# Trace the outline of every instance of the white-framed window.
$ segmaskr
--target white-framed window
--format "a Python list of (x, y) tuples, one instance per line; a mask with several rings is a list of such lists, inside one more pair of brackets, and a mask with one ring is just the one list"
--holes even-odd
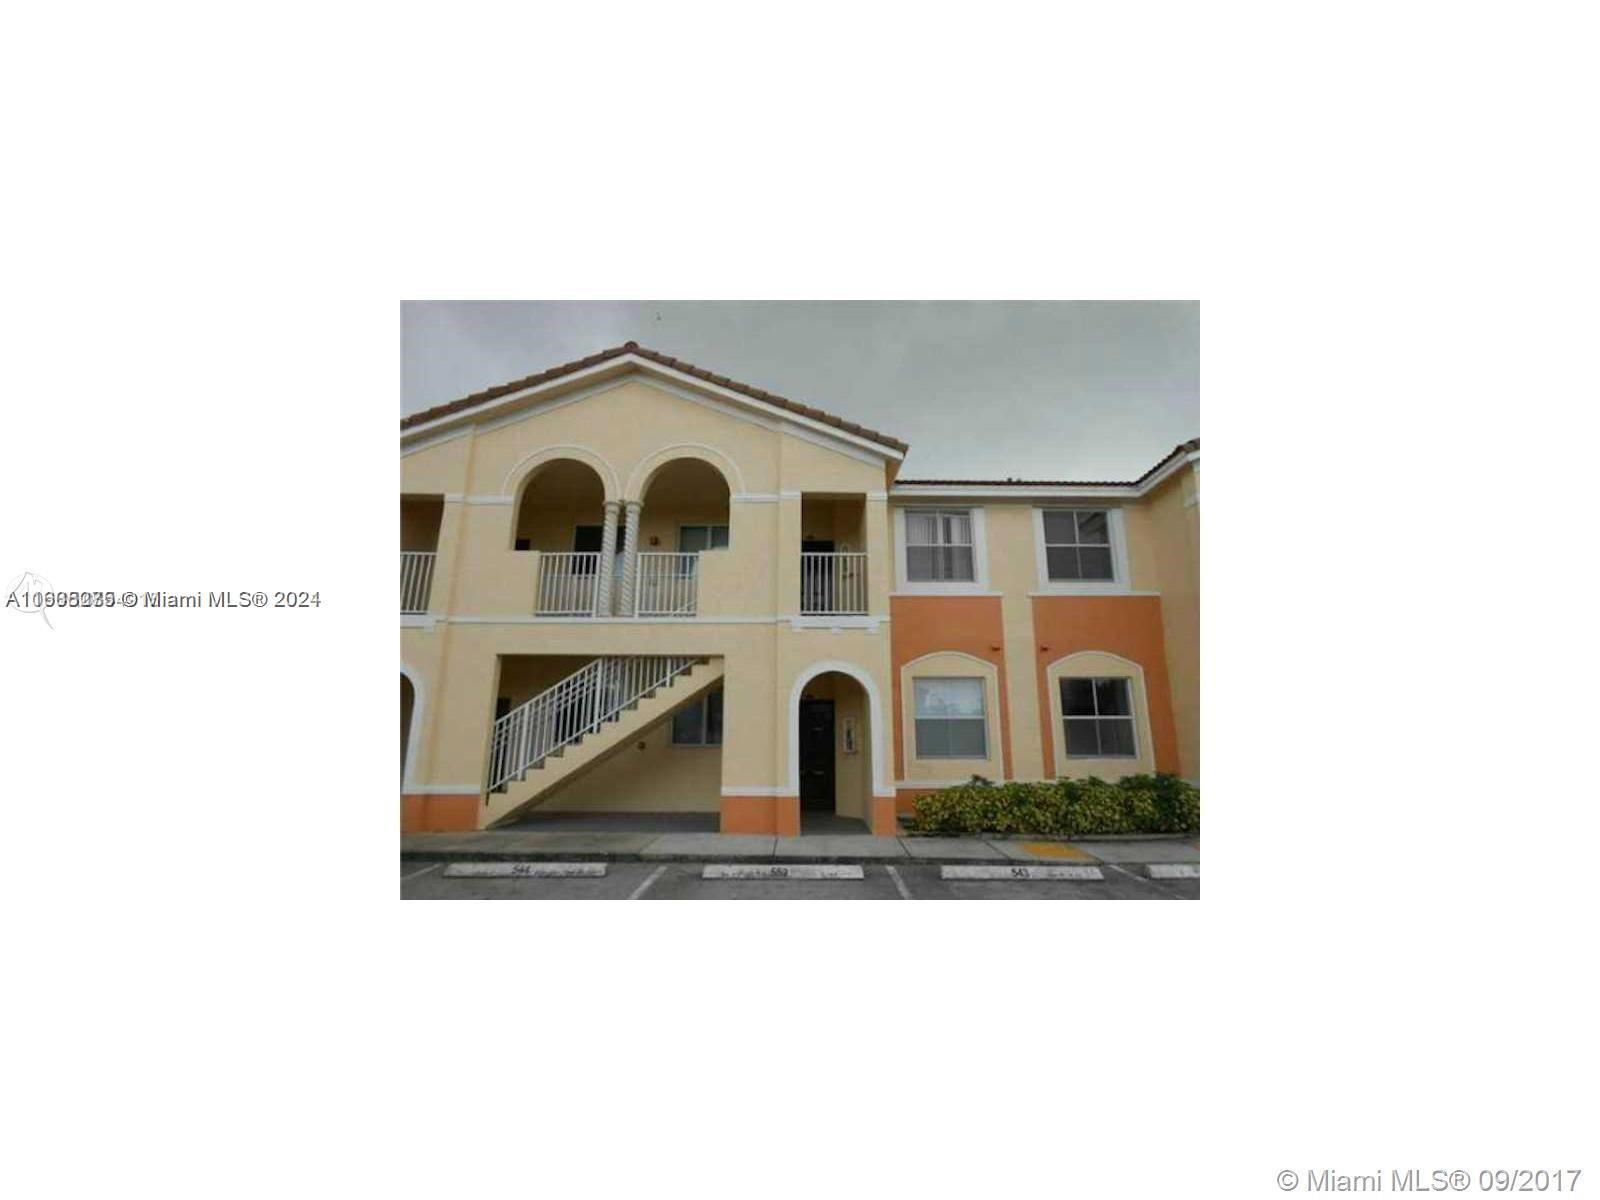
[(918, 759), (944, 758), (983, 759), (988, 757), (987, 746), (984, 691), (984, 680), (980, 678), (918, 678), (913, 681), (914, 701), (915, 754)]
[(969, 509), (910, 509), (905, 514), (906, 577), (908, 582), (974, 582), (976, 578), (976, 561), (972, 514)]
[(671, 743), (676, 746), (720, 746), (722, 742), (723, 716), (723, 691), (719, 688), (679, 710), (673, 717)]
[(1064, 677), (1059, 680), (1065, 751), (1068, 758), (1134, 758), (1138, 756), (1131, 681), (1124, 677)]
[(1051, 582), (1068, 582), (1085, 581), (1114, 582), (1116, 578), (1112, 544), (1110, 515), (1107, 510), (1076, 509), (1072, 510), (1044, 510), (1041, 515), (1044, 535), (1047, 577)]
[(679, 527), (679, 553), (689, 553), (712, 549), (728, 548), (729, 544), (729, 526), (725, 524), (719, 525), (684, 525)]
[(1063, 592), (1121, 591), (1127, 588), (1129, 579), (1124, 516), (1119, 506), (1099, 507), (1038, 507), (1034, 512), (1037, 563), (1040, 586), (1046, 591)]

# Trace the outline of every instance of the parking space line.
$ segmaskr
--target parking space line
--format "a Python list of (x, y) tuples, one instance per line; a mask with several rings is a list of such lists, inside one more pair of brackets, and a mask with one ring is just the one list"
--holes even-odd
[(442, 864), (437, 862), (405, 875), (401, 877), (401, 883), (410, 880), (438, 869)]
[(1103, 862), (1103, 866), (1124, 876), (1143, 886), (1170, 898), (1185, 899), (1180, 894), (1151, 880), (1113, 863)]
[(1097, 866), (1023, 864), (1014, 862), (1004, 865), (944, 865), (940, 867), (942, 880), (987, 881), (998, 880), (1051, 881), (1071, 880), (1084, 881), (1099, 881), (1105, 878)]
[(708, 880), (860, 880), (864, 878), (863, 868), (858, 865), (802, 864), (777, 864), (771, 865), (716, 863), (703, 867), (701, 878)]
[(644, 894), (661, 876), (667, 869), (667, 864), (661, 864), (628, 896), (628, 900), (639, 900)]
[(551, 878), (602, 877), (607, 874), (607, 863), (599, 862), (456, 862), (445, 868), (444, 876), (450, 878)]
[(914, 899), (895, 866), (891, 864), (885, 864), (885, 868), (893, 881), (902, 899), (910, 901)]

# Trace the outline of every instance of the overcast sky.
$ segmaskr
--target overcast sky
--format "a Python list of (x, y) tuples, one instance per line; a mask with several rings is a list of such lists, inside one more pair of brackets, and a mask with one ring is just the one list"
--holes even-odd
[(1199, 307), (1194, 302), (411, 302), (402, 306), (402, 411), (406, 414), (630, 341), (896, 436), (912, 446), (901, 477), (1124, 479), (1140, 475), (1181, 441), (1199, 435)]

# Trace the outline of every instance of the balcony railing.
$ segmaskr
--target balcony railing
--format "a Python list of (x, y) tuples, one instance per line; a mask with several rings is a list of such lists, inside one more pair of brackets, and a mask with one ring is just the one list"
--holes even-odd
[(402, 614), (422, 614), (428, 612), (435, 558), (435, 552), (402, 551), (400, 558), (400, 597)]
[(801, 552), (801, 615), (865, 615), (867, 611), (867, 554), (863, 552)]
[(639, 617), (676, 617), (697, 615), (698, 553), (672, 553), (644, 552), (637, 555), (635, 615)]
[(543, 553), (540, 560), (536, 613), (540, 615), (568, 615), (595, 616), (600, 554), (596, 552)]

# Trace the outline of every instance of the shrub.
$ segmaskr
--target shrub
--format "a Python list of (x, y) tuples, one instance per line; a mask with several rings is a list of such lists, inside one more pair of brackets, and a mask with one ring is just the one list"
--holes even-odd
[(1030, 834), (1060, 836), (1082, 836), (1127, 833), (1184, 833), (1199, 829), (1199, 789), (1173, 774), (1128, 776), (1114, 784), (1095, 777), (1079, 780), (1064, 779), (1048, 783), (995, 783), (975, 775), (971, 781), (917, 798), (908, 824), (915, 831), (940, 834)]

